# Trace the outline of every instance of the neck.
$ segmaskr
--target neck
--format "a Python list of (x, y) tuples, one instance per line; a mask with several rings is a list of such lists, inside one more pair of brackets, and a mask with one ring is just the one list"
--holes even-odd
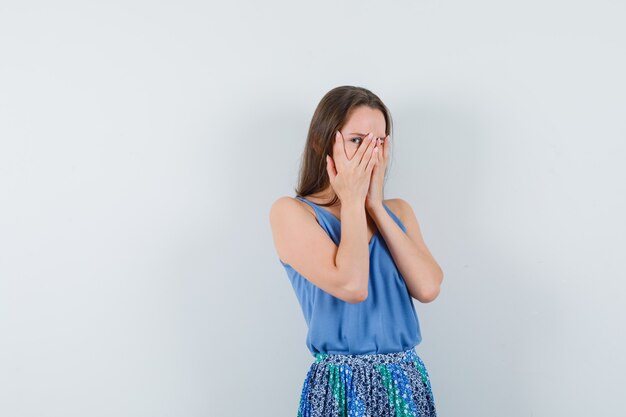
[[(328, 186), (327, 188), (323, 190), (313, 194), (311, 194), (311, 196), (318, 200), (326, 202), (330, 202), (334, 195), (334, 191), (333, 191), (331, 186)], [(335, 205), (340, 205), (340, 199), (339, 202)]]

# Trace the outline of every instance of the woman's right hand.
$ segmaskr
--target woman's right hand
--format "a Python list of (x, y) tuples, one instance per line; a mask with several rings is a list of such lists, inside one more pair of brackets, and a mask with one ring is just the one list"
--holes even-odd
[(326, 166), (332, 188), (338, 196), (342, 203), (353, 202), (364, 204), (368, 191), (372, 171), (377, 161), (375, 152), (379, 151), (376, 143), (371, 132), (364, 139), (351, 159), (348, 159), (345, 149), (343, 137), (337, 130), (333, 147), (333, 158), (326, 156), (327, 162)]

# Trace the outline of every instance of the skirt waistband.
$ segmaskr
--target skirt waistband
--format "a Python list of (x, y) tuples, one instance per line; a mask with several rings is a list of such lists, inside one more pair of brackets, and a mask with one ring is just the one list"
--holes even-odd
[(392, 363), (420, 361), (414, 347), (403, 351), (387, 353), (357, 354), (341, 354), (315, 353), (315, 363), (318, 364), (322, 363), (335, 364), (366, 365), (385, 364)]

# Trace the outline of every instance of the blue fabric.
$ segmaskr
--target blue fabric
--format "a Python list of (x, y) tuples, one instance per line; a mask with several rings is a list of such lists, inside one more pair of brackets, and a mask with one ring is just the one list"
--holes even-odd
[[(381, 234), (378, 230), (369, 244), (370, 254), (370, 268), (368, 290), (368, 298), (361, 303), (350, 304), (318, 288), (304, 277), (290, 265), (279, 259), (286, 271), (300, 304), (308, 329), (306, 345), (313, 356), (319, 353), (336, 354), (364, 354), (400, 352), (414, 347), (422, 341), (419, 322), (414, 305), (403, 278), (397, 268)], [(330, 211), (300, 196), (295, 197), (310, 205), (315, 210), (318, 222), (338, 246), (341, 235), (341, 222)], [(387, 206), (383, 204), (389, 214), (405, 233), (406, 229), (399, 218)]]

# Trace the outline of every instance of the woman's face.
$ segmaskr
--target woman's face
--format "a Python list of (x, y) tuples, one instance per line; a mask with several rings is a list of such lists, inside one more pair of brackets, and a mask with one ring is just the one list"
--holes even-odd
[[(386, 125), (383, 113), (379, 110), (364, 105), (354, 108), (340, 132), (343, 138), (346, 155), (348, 159), (351, 159), (369, 132), (373, 134), (373, 139), (380, 138), (382, 143), (386, 135), (385, 133)], [(334, 154), (332, 159), (335, 160)]]

